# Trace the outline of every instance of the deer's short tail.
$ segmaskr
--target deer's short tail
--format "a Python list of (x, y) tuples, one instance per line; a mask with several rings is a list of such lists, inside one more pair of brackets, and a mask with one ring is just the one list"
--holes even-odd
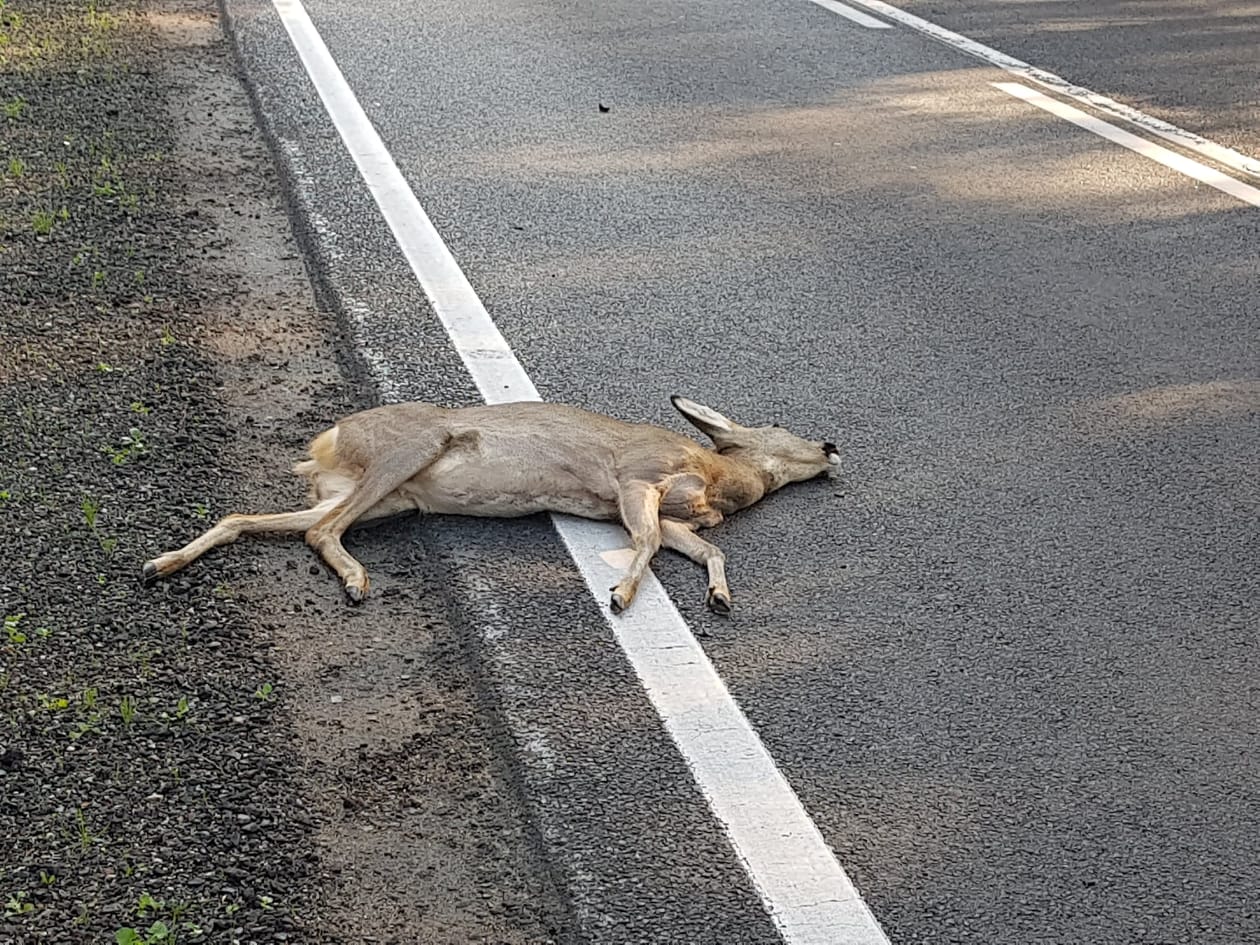
[(309, 448), (310, 459), (299, 462), (293, 468), (294, 473), (307, 479), (310, 485), (309, 500), (314, 503), (347, 495), (354, 489), (356, 476), (342, 465), (337, 454), (338, 428), (333, 427), (320, 434), (311, 441)]
[(338, 436), (338, 428), (334, 426), (321, 433), (312, 440), (308, 448), (310, 459), (299, 462), (293, 468), (293, 472), (297, 475), (309, 478), (322, 471), (335, 471), (339, 465), (336, 453), (336, 447)]

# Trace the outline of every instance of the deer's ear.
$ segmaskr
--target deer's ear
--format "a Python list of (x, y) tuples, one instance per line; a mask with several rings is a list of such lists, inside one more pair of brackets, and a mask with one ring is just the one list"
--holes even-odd
[(691, 423), (701, 431), (712, 438), (733, 432), (738, 426), (726, 417), (711, 408), (679, 396), (675, 395), (670, 398), (676, 409)]

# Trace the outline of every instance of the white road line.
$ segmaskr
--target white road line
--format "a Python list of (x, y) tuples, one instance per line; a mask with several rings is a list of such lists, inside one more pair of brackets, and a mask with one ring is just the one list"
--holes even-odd
[(844, 5), (834, 0), (809, 0), (814, 4), (850, 20), (864, 27), (874, 29), (888, 29), (893, 28), (890, 24)]
[(1253, 206), (1260, 207), (1260, 190), (1224, 173), (1109, 123), (1019, 83), (995, 82), (993, 86), (1078, 126), (1223, 192)]
[(1220, 145), (1191, 132), (1073, 83), (1055, 74), (1041, 69), (902, 10), (880, 0), (849, 0), (854, 3), (988, 62), (1006, 71), (1087, 105), (1114, 118), (1134, 124), (1149, 132), (1225, 166), (1250, 175), (1260, 176), (1260, 160)]
[[(625, 545), (625, 533), (612, 525), (556, 516), (556, 526), (653, 703), (788, 945), (888, 945), (886, 937), (658, 581), (653, 577), (644, 581), (632, 609), (615, 617), (608, 609), (608, 590), (619, 575), (600, 556)], [(463, 361), (488, 403), (539, 399), (536, 389), (502, 336), (389, 154), (299, 0), (272, 1), (332, 120)]]

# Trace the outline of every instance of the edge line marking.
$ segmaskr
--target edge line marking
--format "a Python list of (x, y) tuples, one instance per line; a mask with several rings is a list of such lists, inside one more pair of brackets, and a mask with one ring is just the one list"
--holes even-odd
[(844, 17), (861, 26), (872, 29), (891, 29), (892, 25), (862, 12), (851, 8), (835, 0), (809, 0), (809, 2), (840, 16)]
[(1056, 74), (1044, 70), (879, 0), (848, 0), (853, 3), (871, 10), (1020, 77), (1101, 111), (1112, 117), (1138, 126), (1151, 133), (1195, 152), (1206, 158), (1245, 174), (1260, 177), (1260, 160), (1221, 145), (1187, 130), (1076, 84)]
[[(788, 945), (889, 945), (886, 936), (656, 577), (645, 577), (632, 609), (614, 617), (605, 591), (619, 576), (600, 556), (625, 546), (625, 533), (615, 525), (553, 514), (553, 522), (638, 677), (750, 879), (775, 927)], [(271, 1), (330, 117), (428, 298), (487, 403), (540, 399), (537, 391), (391, 157), (299, 0)]]
[(1019, 83), (1007, 82), (992, 82), (991, 86), (1154, 161), (1210, 186), (1252, 206), (1260, 207), (1260, 190), (1220, 171), (1171, 150)]

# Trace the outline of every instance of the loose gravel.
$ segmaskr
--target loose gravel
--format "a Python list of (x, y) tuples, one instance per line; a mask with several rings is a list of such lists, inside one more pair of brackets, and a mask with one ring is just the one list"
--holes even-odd
[(0, 2), (0, 616), (0, 942), (547, 942), (564, 940), (565, 915), (520, 810), (496, 727), (416, 536), (388, 526), (357, 539), (375, 574), (373, 606), (352, 612), (300, 542), (253, 543), (212, 554), (172, 580), (145, 591), (138, 581), (140, 561), (187, 539), (226, 511), (282, 508), (300, 499), (287, 465), (331, 418), (370, 401), (370, 393), (344, 379), (336, 320), (316, 308), (286, 222), (277, 182), (209, 0)]

